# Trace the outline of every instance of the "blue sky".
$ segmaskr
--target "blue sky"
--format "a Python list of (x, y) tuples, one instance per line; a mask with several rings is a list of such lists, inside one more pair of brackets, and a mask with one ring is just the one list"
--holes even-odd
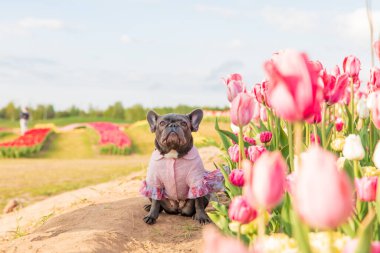
[[(0, 107), (11, 101), (24, 105), (35, 105), (39, 103), (52, 103), (58, 108), (64, 108), (74, 104), (86, 109), (90, 104), (96, 107), (103, 108), (116, 101), (121, 101), (127, 106), (139, 103), (145, 106), (168, 106), (180, 104), (201, 105), (226, 105), (225, 88), (221, 78), (233, 72), (241, 72), (249, 87), (263, 79), (262, 63), (279, 49), (292, 48), (307, 52), (311, 59), (319, 60), (328, 68), (341, 63), (345, 55), (354, 54), (360, 58), (363, 65), (362, 78), (367, 79), (370, 61), (369, 34), (364, 1), (351, 0), (289, 1), (255, 1), (251, 0), (217, 1), (119, 0), (15, 0), (0, 2)], [(380, 25), (380, 4), (372, 3), (375, 26)]]

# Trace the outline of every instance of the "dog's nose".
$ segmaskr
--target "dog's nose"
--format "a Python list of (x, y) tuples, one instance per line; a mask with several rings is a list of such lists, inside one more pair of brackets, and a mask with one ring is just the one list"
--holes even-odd
[(175, 128), (179, 126), (175, 123), (170, 123), (168, 126), (172, 128)]

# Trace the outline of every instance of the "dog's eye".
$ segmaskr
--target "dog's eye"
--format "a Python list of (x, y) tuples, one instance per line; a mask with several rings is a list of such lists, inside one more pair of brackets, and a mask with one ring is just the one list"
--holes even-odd
[(165, 121), (161, 121), (159, 124), (161, 125), (159, 126), (165, 126), (166, 124), (166, 122)]
[(187, 127), (187, 123), (182, 121), (180, 124), (182, 125), (180, 126)]

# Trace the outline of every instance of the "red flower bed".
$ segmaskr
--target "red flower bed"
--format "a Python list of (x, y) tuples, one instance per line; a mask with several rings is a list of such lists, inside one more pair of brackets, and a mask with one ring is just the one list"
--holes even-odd
[(89, 125), (97, 131), (100, 136), (101, 153), (116, 154), (129, 154), (131, 151), (132, 142), (125, 133), (121, 131), (117, 125), (111, 123), (103, 122), (96, 122), (94, 123), (89, 123)]
[(29, 155), (36, 152), (40, 151), (47, 138), (51, 134), (51, 129), (47, 128), (42, 128), (38, 129), (33, 129), (29, 130), (23, 135), (12, 141), (5, 142), (0, 144), (0, 156), (3, 157), (15, 157), (15, 158)]

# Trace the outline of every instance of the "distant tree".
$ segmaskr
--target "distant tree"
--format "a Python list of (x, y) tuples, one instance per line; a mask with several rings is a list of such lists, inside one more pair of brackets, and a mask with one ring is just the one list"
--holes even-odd
[(147, 109), (144, 109), (143, 105), (137, 104), (125, 109), (125, 120), (128, 122), (133, 122), (141, 120), (144, 120), (146, 117)]
[(10, 102), (5, 106), (4, 111), (4, 115), (6, 119), (11, 119), (9, 120), (15, 121), (19, 116), (19, 109), (17, 109), (13, 102)]
[(55, 110), (53, 105), (50, 104), (46, 106), (45, 115), (45, 117), (43, 118), (47, 119), (51, 119), (55, 117)]

